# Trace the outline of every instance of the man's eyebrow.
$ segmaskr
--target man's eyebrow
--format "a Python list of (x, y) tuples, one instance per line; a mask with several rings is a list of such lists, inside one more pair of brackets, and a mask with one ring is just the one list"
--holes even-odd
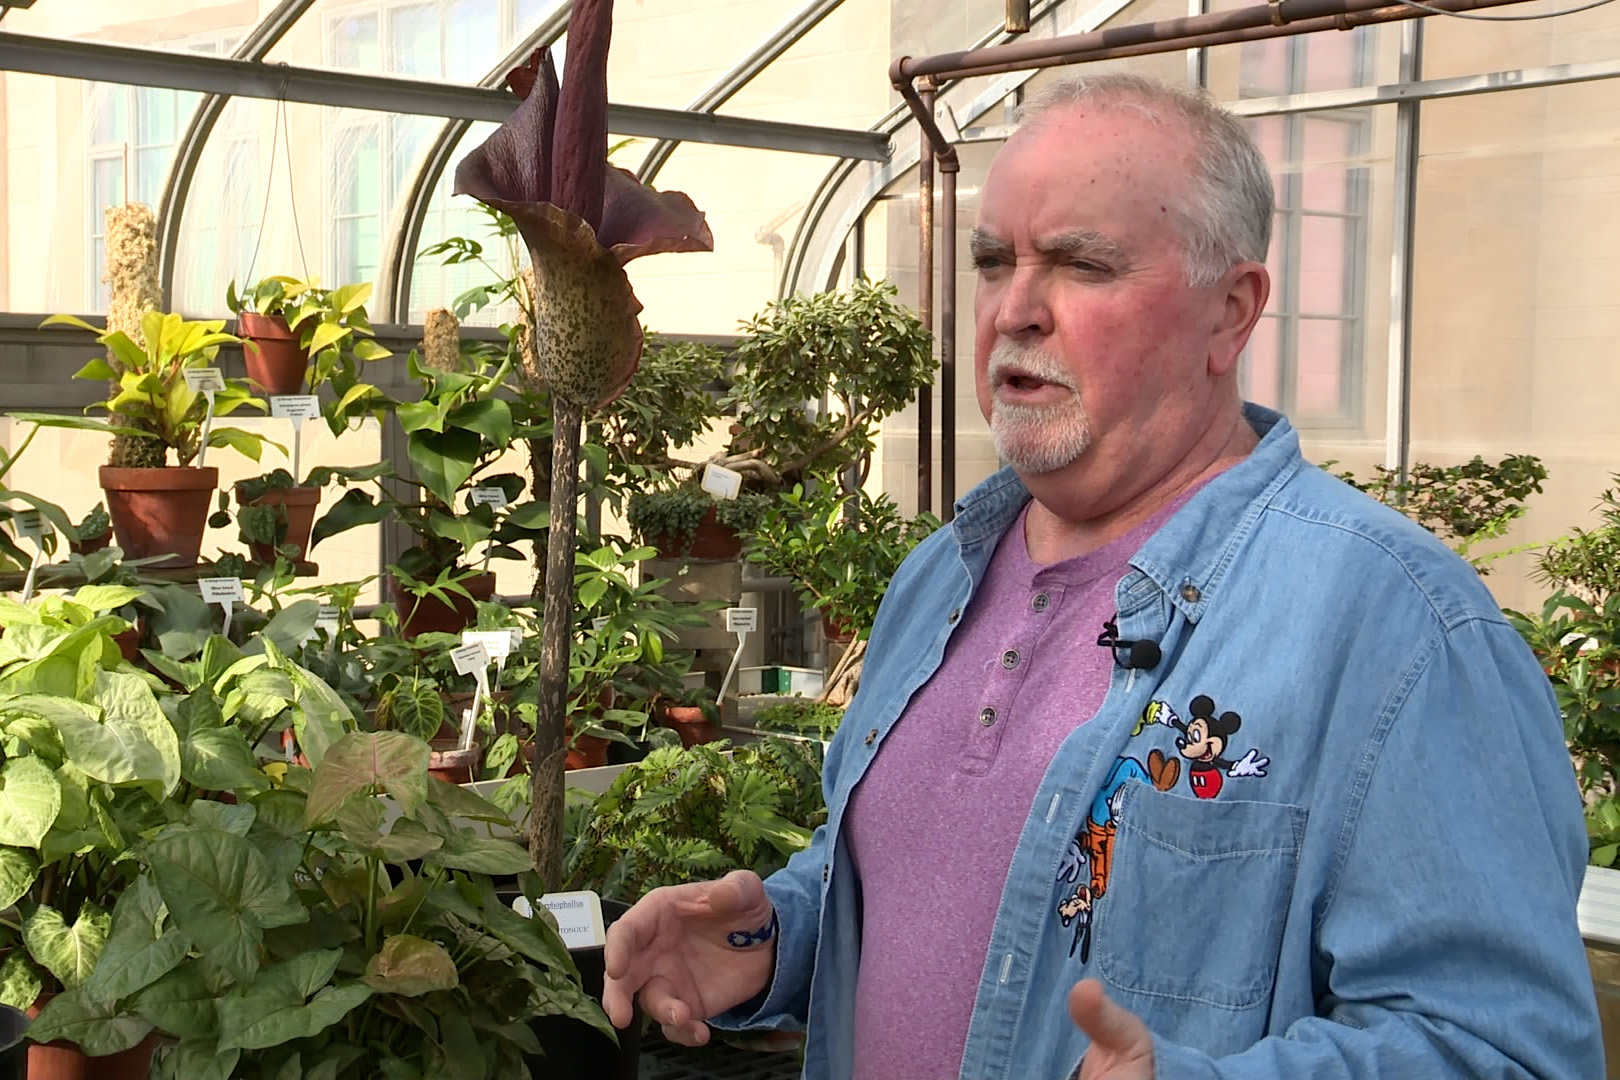
[(1124, 259), (1124, 251), (1113, 239), (1098, 231), (1089, 229), (1076, 229), (1056, 234), (1036, 241), (1034, 247), (1044, 255), (1081, 255), (1119, 259)]
[(996, 235), (981, 227), (975, 227), (970, 233), (970, 251), (975, 255), (992, 254), (1002, 254), (1010, 251), (1011, 245)]

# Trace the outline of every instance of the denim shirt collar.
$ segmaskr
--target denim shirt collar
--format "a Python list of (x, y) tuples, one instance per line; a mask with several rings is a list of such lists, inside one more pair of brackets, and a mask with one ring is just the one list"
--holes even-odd
[[(1145, 542), (1130, 561), (1145, 576), (1126, 589), (1120, 599), (1122, 609), (1156, 594), (1167, 596), (1189, 621), (1195, 624), (1218, 593), (1231, 559), (1274, 495), (1303, 465), (1297, 432), (1281, 413), (1247, 402), (1242, 413), (1261, 441), (1242, 461), (1212, 478), (1191, 500)], [(1031, 494), (1010, 466), (997, 472), (957, 501), (951, 529), (964, 556), (983, 545), (988, 551), (1014, 521)]]

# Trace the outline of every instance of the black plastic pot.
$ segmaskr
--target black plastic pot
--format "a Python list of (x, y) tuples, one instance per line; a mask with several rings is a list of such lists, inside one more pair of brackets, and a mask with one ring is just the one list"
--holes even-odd
[[(628, 1028), (618, 1030), (617, 1046), (596, 1028), (564, 1015), (535, 1017), (529, 1024), (545, 1052), (542, 1057), (525, 1059), (532, 1075), (550, 1080), (639, 1080), (642, 1016), (637, 1005)], [(570, 954), (580, 972), (585, 993), (600, 1003), (603, 991), (605, 960), (603, 947), (571, 949)], [(609, 926), (628, 910), (628, 904), (604, 899), (602, 903), (604, 923)]]
[(26, 1013), (8, 1006), (0, 1006), (0, 1080), (27, 1080), (27, 1049), (26, 1032), (29, 1022)]

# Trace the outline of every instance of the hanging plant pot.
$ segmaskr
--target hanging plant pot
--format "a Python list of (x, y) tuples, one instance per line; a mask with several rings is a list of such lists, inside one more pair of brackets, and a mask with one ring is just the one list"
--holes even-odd
[(213, 494), (219, 480), (216, 467), (121, 468), (103, 465), (98, 472), (115, 536), (126, 557), (132, 559), (168, 555), (165, 560), (151, 565), (164, 568), (190, 567), (196, 565)]
[[(396, 581), (391, 581), (391, 597), (401, 619), (401, 635), (408, 639), (427, 632), (459, 633), (473, 624), (476, 618), (475, 603), (459, 595), (450, 596), (452, 603), (447, 604), (433, 597), (425, 597), (418, 603), (415, 597), (401, 588)], [(478, 601), (487, 601), (493, 596), (496, 580), (495, 573), (484, 573), (461, 580), (460, 585)]]
[[(123, 1052), (97, 1057), (88, 1056), (75, 1044), (62, 1041), (29, 1044), (27, 1050), (27, 1077), (54, 1080), (148, 1080), (155, 1044), (156, 1034), (149, 1034), (139, 1044)], [(27, 1011), (28, 1018), (33, 1019), (54, 994), (43, 994)], [(11, 1075), (0, 1073), (0, 1080)]]
[(299, 337), (290, 330), (284, 318), (278, 315), (268, 316), (251, 312), (242, 312), (237, 319), (238, 334), (243, 340), (243, 352), (249, 380), (257, 385), (267, 395), (294, 395), (303, 393), (309, 360), (308, 351), (302, 348)]
[[(286, 518), (286, 532), (283, 543), (298, 548), (294, 561), (303, 561), (306, 556), (315, 516), (321, 497), (321, 489), (317, 487), (300, 487), (271, 489), (252, 501), (242, 501), (238, 484), (238, 502), (245, 506), (275, 506), (283, 508)], [(275, 561), (276, 551), (270, 544), (254, 542), (249, 545), (252, 556), (259, 563), (270, 564)]]
[(682, 558), (720, 560), (731, 560), (740, 556), (743, 542), (737, 531), (718, 522), (716, 508), (711, 505), (705, 512), (689, 541), (684, 538), (658, 534), (646, 536), (646, 542), (657, 549), (660, 558)]
[(716, 741), (721, 737), (721, 725), (710, 717), (700, 706), (666, 705), (660, 710), (658, 724), (676, 731), (681, 739), (683, 748), (690, 748), (698, 744)]

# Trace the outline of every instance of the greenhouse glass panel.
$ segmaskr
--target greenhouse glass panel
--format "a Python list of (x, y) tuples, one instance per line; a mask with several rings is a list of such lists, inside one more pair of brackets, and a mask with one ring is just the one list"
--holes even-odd
[[(1616, 470), (1614, 447), (1620, 442), (1620, 367), (1613, 358), (1620, 327), (1613, 253), (1620, 244), (1620, 221), (1611, 210), (1620, 188), (1620, 119), (1613, 107), (1617, 84), (1611, 80), (1432, 102), (1424, 106), (1418, 180), (1412, 333), (1411, 460), (1446, 465), (1462, 462), (1479, 453), (1492, 463), (1509, 454), (1536, 454), (1549, 472), (1545, 494), (1531, 497), (1528, 513), (1503, 542), (1545, 541), (1575, 525), (1596, 526), (1590, 510)], [(1538, 605), (1546, 590), (1529, 579), (1527, 556), (1501, 562), (1488, 579), (1499, 601), (1522, 608)]]
[[(1437, 16), (1423, 20), (1423, 74), (1426, 79), (1620, 59), (1620, 6), (1609, 4), (1586, 11), (1537, 20), (1469, 19)], [(1523, 16), (1556, 12), (1579, 6), (1574, 0), (1538, 0), (1495, 11), (1475, 14)]]

